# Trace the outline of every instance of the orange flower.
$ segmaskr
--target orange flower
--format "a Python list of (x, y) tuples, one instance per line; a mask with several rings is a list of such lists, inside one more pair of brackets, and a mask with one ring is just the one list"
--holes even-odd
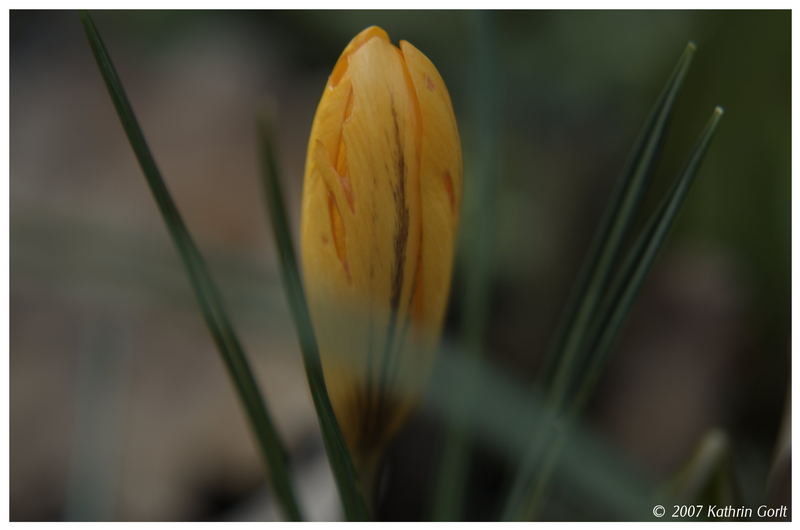
[(372, 464), (412, 410), (429, 375), (447, 303), (462, 189), (462, 160), (458, 131), (447, 88), (431, 61), (407, 41), (393, 46), (384, 30), (375, 26), (363, 30), (348, 44), (333, 69), (316, 112), (309, 141), (303, 191), (301, 245), (303, 275), (328, 389), (337, 418), (358, 466)]

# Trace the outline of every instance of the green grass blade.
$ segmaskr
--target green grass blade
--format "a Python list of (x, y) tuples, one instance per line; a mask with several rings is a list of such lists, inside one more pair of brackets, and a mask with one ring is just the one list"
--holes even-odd
[(328, 395), (319, 354), (288, 225), (272, 138), (267, 124), (262, 121), (259, 125), (264, 191), (273, 234), (279, 255), (282, 281), (296, 327), (312, 398), (320, 424), (327, 453), (347, 518), (352, 521), (364, 521), (369, 519), (369, 513), (359, 485), (356, 472), (336, 418)]
[(556, 408), (562, 405), (580, 362), (578, 352), (609, 280), (611, 271), (619, 259), (622, 244), (640, 204), (661, 147), (664, 135), (675, 100), (690, 66), (696, 47), (690, 42), (686, 47), (656, 104), (634, 148), (607, 210), (579, 281), (579, 289), (573, 298), (565, 320), (557, 332), (556, 339), (546, 358), (541, 380), (550, 388), (550, 398)]
[(779, 504), (788, 496), (791, 473), (791, 392), (787, 390), (785, 398), (783, 416), (773, 452), (772, 459), (764, 489), (763, 501), (773, 504)]
[[(703, 159), (723, 113), (722, 109), (717, 106), (694, 149), (684, 169), (677, 179), (662, 205), (653, 217), (627, 257), (621, 271), (615, 278), (607, 300), (611, 300), (601, 311), (606, 317), (600, 321), (595, 348), (591, 352), (591, 362), (572, 404), (566, 420), (568, 424), (574, 420), (594, 387), (606, 358), (630, 310), (632, 303), (664, 242)], [(558, 459), (560, 452), (559, 447), (566, 442), (564, 433), (567, 429), (560, 429), (548, 446), (545, 462), (531, 482), (532, 486), (524, 490), (529, 493), (521, 510), (512, 514), (515, 520), (531, 520), (535, 517), (545, 490), (551, 479), (555, 464), (552, 460)]]
[[(543, 395), (534, 388), (519, 383), (485, 359), (491, 356), (473, 357), (466, 355), (455, 345), (444, 344), (440, 362), (442, 369), (437, 371), (431, 385), (426, 407), (438, 416), (455, 420), (484, 445), (510, 462), (520, 462), (530, 450), (530, 430), (528, 425), (518, 420), (529, 415), (539, 418), (547, 414), (547, 406)], [(599, 507), (623, 520), (640, 520), (648, 518), (652, 508), (653, 484), (621, 453), (615, 451), (576, 422), (562, 426), (561, 433), (566, 443), (556, 449), (562, 456), (556, 461), (559, 484), (578, 498), (590, 498)], [(471, 389), (474, 405), (469, 414), (454, 414), (461, 405), (462, 396), (453, 390), (459, 388), (461, 373), (477, 373), (481, 375), (480, 383)]]
[[(671, 498), (678, 504), (699, 504), (724, 506), (728, 505), (737, 506), (742, 504), (740, 488), (737, 482), (730, 440), (724, 431), (714, 428), (705, 433), (692, 455), (664, 487), (664, 496)], [(706, 513), (691, 520), (709, 520)]]
[(257, 383), (238, 339), (227, 316), (219, 294), (208, 272), (203, 259), (191, 237), (173, 201), (152, 155), (108, 53), (96, 27), (88, 13), (81, 11), (81, 20), (97, 63), (124, 129), (173, 241), (186, 268), (193, 289), (210, 332), (232, 379), (256, 437), (266, 465), (271, 486), (287, 517), (292, 520), (302, 520), (301, 514), (290, 478), (287, 461), (287, 452), (271, 419)]
[(573, 410), (578, 410), (582, 407), (598, 378), (606, 358), (630, 310), (631, 305), (666, 238), (698, 170), (723, 114), (723, 108), (716, 107), (686, 164), (661, 206), (635, 244), (609, 290), (609, 295), (600, 314), (604, 317), (598, 321), (597, 328), (592, 334), (595, 338), (591, 344), (591, 360), (572, 406)]
[(696, 47), (690, 41), (683, 52), (644, 127), (634, 147), (590, 249), (588, 258), (582, 270), (574, 293), (546, 356), (539, 378), (540, 384), (548, 390), (548, 400), (552, 409), (535, 429), (531, 438), (531, 450), (513, 480), (503, 512), (505, 520), (518, 518), (533, 486), (530, 481), (539, 458), (544, 455), (549, 430), (553, 427), (559, 409), (563, 406), (581, 361), (580, 352), (609, 282), (612, 269), (618, 261), (623, 242), (639, 206), (660, 150), (675, 100), (690, 66)]
[[(477, 357), (483, 349), (488, 318), (491, 272), (493, 251), (492, 247), (495, 212), (494, 202), (496, 193), (498, 116), (497, 103), (497, 76), (493, 71), (494, 58), (491, 14), (476, 12), (474, 20), (476, 27), (476, 58), (478, 74), (471, 107), (479, 127), (478, 148), (475, 160), (476, 169), (466, 191), (462, 227), (464, 247), (463, 260), (470, 265), (465, 268), (462, 286), (463, 298), (462, 315), (460, 325), (461, 343), (464, 353), (471, 357)], [(453, 521), (459, 518), (469, 471), (470, 437), (459, 425), (457, 419), (451, 418), (447, 426), (433, 508), (433, 518), (438, 521)], [(467, 414), (470, 408), (470, 390), (476, 384), (478, 373), (464, 373), (455, 392), (464, 398), (454, 414)]]

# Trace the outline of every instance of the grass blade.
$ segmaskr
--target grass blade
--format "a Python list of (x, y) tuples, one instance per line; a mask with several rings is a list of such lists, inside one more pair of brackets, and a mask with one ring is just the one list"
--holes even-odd
[[(472, 357), (464, 354), (456, 344), (443, 344), (441, 362), (442, 369), (435, 374), (426, 406), (437, 416), (458, 421), (464, 430), (474, 434), (474, 438), (510, 462), (519, 462), (529, 451), (529, 426), (518, 420), (529, 415), (540, 417), (546, 413), (546, 403), (543, 395), (534, 388), (520, 383), (486, 360), (489, 356)], [(654, 485), (621, 453), (616, 451), (580, 425), (576, 423), (568, 426), (569, 430), (563, 435), (566, 443), (557, 450), (561, 452), (557, 470), (560, 485), (578, 498), (590, 498), (607, 512), (624, 520), (642, 520), (651, 514)], [(471, 389), (474, 405), (468, 414), (458, 415), (454, 413), (461, 407), (462, 396), (457, 393), (463, 373), (477, 373), (481, 375), (480, 383)]]
[(773, 504), (785, 504), (788, 499), (790, 487), (791, 467), (791, 392), (786, 392), (783, 415), (777, 438), (764, 490), (764, 501)]
[(608, 284), (612, 269), (618, 261), (622, 245), (640, 203), (657, 158), (676, 97), (690, 66), (696, 47), (691, 41), (686, 47), (661, 94), (634, 147), (593, 242), (585, 265), (579, 277), (578, 288), (571, 297), (565, 317), (560, 323), (553, 342), (547, 353), (539, 379), (541, 385), (548, 390), (548, 400), (552, 408), (532, 434), (530, 455), (525, 459), (512, 483), (504, 510), (504, 519), (514, 518), (520, 511), (531, 486), (529, 482), (538, 458), (542, 456), (549, 430), (554, 426), (558, 412), (564, 403), (581, 361), (580, 352)]
[[(610, 350), (621, 329), (623, 323), (630, 311), (631, 305), (667, 236), (703, 159), (723, 113), (718, 106), (714, 111), (686, 164), (658, 211), (654, 215), (628, 255), (620, 272), (615, 278), (603, 308), (600, 314), (605, 315), (592, 333), (598, 338), (592, 343), (596, 346), (590, 350), (591, 362), (570, 408), (567, 423), (574, 420), (594, 387)], [(532, 492), (523, 508), (514, 518), (525, 520), (533, 519), (556, 464), (548, 460), (534, 478)], [(561, 429), (549, 446), (547, 453), (557, 459), (560, 452), (558, 447), (565, 442), (565, 429)]]
[(646, 188), (662, 144), (664, 135), (675, 99), (690, 66), (696, 47), (691, 41), (686, 47), (656, 104), (634, 148), (607, 210), (579, 281), (579, 289), (574, 297), (564, 322), (560, 327), (555, 341), (546, 358), (541, 380), (550, 388), (550, 399), (556, 408), (563, 404), (580, 361), (578, 353), (608, 282), (612, 269), (618, 261), (622, 245)]
[(363, 497), (352, 461), (333, 411), (323, 376), (322, 367), (290, 234), (272, 139), (267, 124), (262, 121), (259, 125), (260, 141), (262, 153), (263, 186), (273, 234), (279, 255), (282, 281), (296, 327), (312, 398), (320, 424), (326, 449), (347, 518), (352, 521), (364, 521), (369, 519), (369, 513)]
[(668, 195), (635, 244), (609, 290), (610, 294), (600, 314), (604, 317), (599, 320), (595, 330), (592, 334), (595, 338), (591, 345), (591, 361), (572, 405), (573, 410), (578, 410), (582, 407), (598, 378), (600, 371), (630, 309), (631, 305), (666, 238), (698, 170), (723, 114), (723, 109), (717, 106), (698, 141), (683, 170), (673, 185)]
[(267, 468), (269, 480), (287, 518), (298, 521), (302, 518), (291, 481), (287, 463), (287, 452), (271, 419), (259, 388), (239, 341), (228, 318), (220, 296), (208, 272), (203, 259), (191, 237), (169, 192), (152, 155), (109, 55), (94, 23), (87, 12), (81, 12), (81, 20), (97, 63), (128, 139), (140, 165), (172, 239), (187, 270), (192, 287), (210, 332), (233, 382), (256, 437)]
[[(720, 429), (714, 428), (706, 432), (690, 458), (665, 486), (664, 493), (680, 504), (728, 505), (737, 506), (742, 504), (742, 498), (736, 476), (730, 440), (726, 433)], [(707, 513), (695, 518), (684, 518), (691, 519), (712, 520)]]
[[(481, 12), (474, 14), (477, 33), (476, 51), (478, 75), (471, 107), (479, 125), (478, 152), (475, 160), (477, 168), (471, 180), (473, 187), (467, 190), (461, 229), (468, 236), (461, 238), (465, 243), (464, 261), (470, 265), (466, 267), (462, 286), (464, 296), (460, 326), (461, 340), (464, 353), (471, 357), (478, 357), (484, 346), (489, 304), (493, 233), (495, 210), (494, 202), (497, 177), (497, 115), (497, 76), (493, 71), (493, 41), (490, 14)], [(468, 434), (461, 429), (457, 418), (451, 418), (447, 425), (433, 509), (433, 519), (440, 521), (457, 520), (461, 510), (468, 473), (470, 442)], [(469, 372), (463, 374), (459, 382), (461, 388), (453, 390), (463, 398), (454, 415), (467, 414), (471, 406), (469, 389), (474, 387), (478, 374)]]

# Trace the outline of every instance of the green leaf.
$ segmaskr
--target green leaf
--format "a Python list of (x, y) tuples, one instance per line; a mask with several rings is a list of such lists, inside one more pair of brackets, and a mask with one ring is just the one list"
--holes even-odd
[(598, 378), (604, 363), (625, 319), (629, 313), (631, 305), (666, 238), (710, 144), (723, 113), (723, 108), (716, 107), (679, 177), (676, 180), (664, 201), (632, 248), (625, 262), (613, 281), (594, 328), (590, 335), (593, 339), (588, 344), (591, 360), (572, 404), (573, 410), (577, 411), (582, 407)]
[(266, 203), (270, 218), (272, 230), (279, 256), (282, 281), (296, 327), (312, 398), (320, 424), (326, 449), (347, 518), (352, 521), (365, 521), (369, 519), (369, 513), (360, 488), (358, 478), (331, 404), (324, 379), (320, 358), (288, 225), (272, 138), (267, 124), (262, 120), (259, 124), (260, 142), (262, 154), (262, 173)]
[(791, 422), (792, 418), (791, 409), (791, 391), (786, 392), (782, 421), (772, 456), (772, 461), (767, 477), (764, 493), (764, 501), (771, 504), (786, 504), (790, 493), (791, 485)]
[[(741, 504), (742, 500), (736, 480), (729, 438), (724, 432), (718, 429), (711, 429), (703, 437), (692, 455), (664, 488), (663, 495), (673, 499), (680, 504), (696, 504), (726, 506), (731, 505), (736, 506)], [(704, 512), (698, 517), (686, 518), (693, 520), (706, 520)]]
[[(463, 297), (461, 312), (460, 333), (463, 352), (470, 357), (477, 357), (483, 349), (488, 319), (493, 249), (492, 249), (498, 167), (497, 152), (498, 122), (497, 77), (494, 73), (494, 41), (491, 15), (485, 12), (473, 13), (473, 22), (476, 27), (476, 79), (470, 108), (478, 124), (477, 153), (473, 161), (474, 172), (466, 190), (461, 224), (462, 262), (467, 264), (463, 271), (461, 286)], [(468, 475), (470, 443), (468, 434), (458, 427), (458, 418), (450, 418), (447, 425), (433, 509), (433, 519), (440, 521), (452, 521), (459, 519)], [(459, 386), (452, 391), (463, 398), (454, 415), (466, 415), (473, 405), (470, 390), (476, 383), (478, 374), (468, 372), (457, 382)]]
[[(600, 313), (597, 325), (592, 332), (593, 340), (589, 351), (590, 363), (564, 422), (568, 425), (574, 422), (595, 385), (610, 350), (621, 329), (623, 323), (630, 311), (631, 305), (666, 238), (701, 163), (723, 113), (721, 108), (717, 107), (712, 114), (686, 165), (659, 209), (652, 218), (628, 255), (620, 271), (615, 277)], [(529, 520), (533, 518), (540, 504), (545, 488), (549, 482), (555, 465), (548, 458), (557, 459), (560, 452), (556, 448), (566, 441), (564, 435), (566, 428), (560, 428), (548, 446), (544, 464), (534, 478), (530, 493), (523, 508), (515, 513), (514, 519)]]
[(552, 408), (535, 429), (531, 437), (530, 455), (524, 460), (512, 484), (504, 510), (504, 519), (515, 518), (530, 494), (532, 472), (543, 453), (558, 413), (568, 398), (568, 393), (582, 364), (581, 351), (606, 289), (614, 267), (618, 262), (623, 242), (639, 207), (662, 144), (664, 135), (677, 95), (690, 66), (696, 47), (690, 41), (681, 56), (642, 131), (633, 149), (593, 243), (567, 310), (546, 356), (539, 380), (542, 386), (548, 389), (548, 400)]
[(618, 261), (623, 242), (640, 204), (662, 146), (664, 135), (677, 95), (690, 66), (696, 47), (691, 41), (686, 47), (656, 104), (634, 148), (607, 210), (578, 282), (579, 286), (556, 336), (553, 346), (546, 357), (541, 379), (550, 390), (550, 399), (556, 408), (563, 404), (574, 376), (580, 365), (579, 350), (608, 283), (611, 272)]
[[(488, 354), (476, 357), (464, 354), (456, 344), (442, 344), (441, 369), (436, 371), (426, 401), (426, 408), (440, 417), (448, 419), (508, 462), (520, 462), (530, 450), (530, 427), (519, 419), (531, 417), (537, 420), (547, 415), (547, 404), (542, 394), (511, 379), (508, 375), (486, 360), (492, 357)], [(565, 444), (549, 450), (560, 452), (562, 459), (550, 459), (557, 468), (559, 483), (579, 499), (590, 498), (607, 513), (624, 520), (645, 520), (649, 516), (652, 505), (653, 485), (625, 457), (576, 422), (562, 429)], [(467, 415), (454, 413), (462, 406), (463, 395), (458, 394), (461, 378), (468, 373), (480, 374), (479, 382), (471, 389), (473, 406)]]
[(224, 308), (219, 294), (209, 274), (203, 259), (191, 237), (169, 192), (152, 155), (107, 50), (91, 17), (87, 12), (81, 12), (81, 20), (94, 55), (118, 115), (173, 241), (185, 266), (194, 292), (209, 330), (218, 349), (246, 412), (266, 465), (271, 486), (287, 517), (292, 520), (302, 520), (301, 513), (290, 478), (287, 462), (287, 451), (273, 423), (256, 380)]

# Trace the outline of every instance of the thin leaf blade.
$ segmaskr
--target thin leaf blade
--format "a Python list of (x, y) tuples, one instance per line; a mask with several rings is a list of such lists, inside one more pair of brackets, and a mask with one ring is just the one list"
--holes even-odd
[(559, 326), (555, 339), (546, 356), (544, 366), (539, 378), (541, 384), (548, 389), (548, 401), (551, 407), (547, 421), (537, 426), (532, 437), (530, 456), (523, 463), (512, 484), (504, 510), (504, 519), (517, 519), (524, 509), (533, 478), (533, 472), (548, 443), (548, 426), (554, 425), (560, 410), (570, 398), (570, 390), (584, 360), (581, 355), (610, 281), (613, 269), (619, 261), (623, 242), (629, 231), (656, 162), (677, 95), (688, 72), (696, 47), (691, 41), (686, 46), (636, 143), (590, 250), (589, 257), (579, 279), (578, 288), (569, 303), (565, 318)]
[(595, 338), (591, 354), (591, 361), (572, 406), (573, 410), (580, 409), (585, 401), (599, 376), (602, 366), (629, 312), (631, 306), (666, 239), (695, 177), (724, 112), (721, 107), (716, 107), (684, 167), (661, 206), (635, 244), (610, 289), (607, 305), (601, 314), (605, 316), (598, 324), (593, 334)]
[(297, 521), (303, 520), (288, 470), (287, 452), (265, 404), (262, 394), (222, 303), (220, 296), (199, 251), (189, 233), (159, 171), (123, 86), (97, 28), (88, 12), (81, 12), (80, 17), (93, 53), (117, 113), (175, 246), (187, 271), (192, 288), (200, 306), (204, 319), (236, 389), (258, 442), (272, 488), (287, 518)]
[[(476, 169), (471, 180), (472, 186), (466, 190), (464, 212), (461, 223), (462, 241), (468, 241), (463, 250), (463, 262), (468, 263), (461, 286), (463, 294), (460, 324), (460, 339), (464, 355), (478, 358), (483, 350), (488, 322), (488, 309), (490, 301), (493, 252), (493, 234), (498, 170), (497, 149), (499, 105), (497, 84), (499, 79), (494, 70), (494, 32), (491, 13), (480, 12), (472, 14), (476, 32), (476, 84), (470, 107), (478, 123)], [(466, 485), (468, 479), (471, 444), (470, 434), (459, 427), (459, 418), (450, 417), (447, 423), (433, 506), (433, 519), (437, 521), (456, 521), (461, 513)], [(463, 398), (453, 415), (468, 414), (471, 407), (471, 389), (477, 384), (479, 372), (466, 372), (458, 380), (460, 387), (454, 391)]]
[(262, 119), (259, 124), (260, 143), (262, 158), (262, 182), (273, 235), (279, 256), (282, 281), (295, 324), (310, 389), (322, 432), (325, 446), (346, 516), (350, 521), (365, 521), (369, 519), (369, 512), (360, 488), (356, 472), (332, 407), (324, 380), (322, 366), (291, 238), (271, 135), (267, 125)]
[(566, 396), (570, 382), (577, 369), (579, 348), (602, 297), (602, 293), (607, 286), (612, 269), (619, 260), (622, 244), (640, 204), (662, 146), (664, 136), (676, 98), (690, 67), (696, 48), (690, 41), (685, 48), (653, 110), (634, 148), (604, 217), (578, 284), (579, 289), (571, 304), (566, 321), (561, 326), (555, 342), (545, 361), (542, 380), (549, 383), (551, 401), (557, 407), (561, 406)]
[[(700, 166), (724, 111), (717, 107), (696, 144), (683, 170), (676, 180), (660, 208), (653, 216), (626, 259), (621, 271), (616, 277), (608, 299), (612, 300), (604, 311), (607, 316), (601, 323), (597, 332), (596, 348), (591, 351), (591, 361), (588, 371), (584, 376), (579, 390), (571, 404), (566, 424), (574, 422), (599, 377), (602, 366), (630, 310), (632, 304), (667, 237)], [(545, 489), (551, 480), (562, 445), (568, 441), (565, 434), (568, 430), (562, 427), (554, 435), (546, 450), (550, 458), (546, 459), (545, 464), (533, 478), (527, 499), (522, 509), (514, 515), (517, 520), (533, 520), (540, 505)]]

